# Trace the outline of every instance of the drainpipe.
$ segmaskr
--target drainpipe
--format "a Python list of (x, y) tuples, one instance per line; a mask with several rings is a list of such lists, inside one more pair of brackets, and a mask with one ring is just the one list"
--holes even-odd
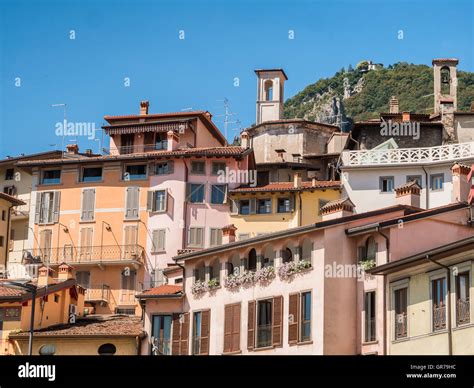
[(4, 270), (5, 270), (3, 275), (5, 276), (7, 272), (7, 267), (9, 255), (9, 246), (10, 240), (9, 242), (10, 237), (11, 219), (11, 212), (14, 205), (10, 205), (8, 208), (7, 215), (7, 229), (6, 233), (5, 250), (5, 266)]
[(429, 189), (428, 174), (424, 166), (421, 166), (425, 174), (425, 189), (426, 205), (426, 209), (428, 209), (430, 208), (429, 203)]
[[(387, 335), (387, 299), (386, 290), (387, 276), (383, 274), (383, 332), (383, 339), (384, 337), (383, 346), (383, 351), (384, 355), (387, 355), (387, 344), (388, 340)], [(389, 237), (380, 231), (378, 226), (376, 232), (384, 238), (386, 243), (387, 259), (387, 264), (390, 259), (390, 241)]]
[[(185, 170), (185, 175), (184, 179), (185, 187), (185, 198), (183, 206), (183, 222), (182, 249), (186, 249), (187, 233), (187, 214), (188, 202), (188, 198), (186, 198), (189, 171), (185, 159), (183, 159), (184, 166)], [(183, 280), (184, 282), (184, 277)]]
[(298, 227), (301, 226), (302, 226), (302, 198), (301, 191), (298, 192), (299, 203), (299, 207), (298, 222)]
[(427, 259), (436, 265), (446, 270), (447, 274), (447, 284), (448, 296), (446, 305), (447, 311), (448, 339), (448, 349), (450, 357), (453, 353), (452, 340), (452, 329), (451, 298), (451, 277), (450, 268), (432, 259), (427, 253), (426, 258)]

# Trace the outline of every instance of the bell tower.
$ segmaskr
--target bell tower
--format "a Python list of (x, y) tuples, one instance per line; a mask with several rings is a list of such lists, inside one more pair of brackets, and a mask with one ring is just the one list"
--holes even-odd
[(433, 64), (434, 80), (434, 113), (443, 113), (444, 109), (455, 111), (457, 110), (457, 80), (456, 67), (459, 61), (454, 58), (443, 58), (439, 59), (433, 59), (432, 64)]
[(256, 126), (264, 122), (280, 120), (283, 116), (284, 92), (284, 82), (288, 79), (283, 69), (259, 69), (254, 71), (257, 75), (257, 91), (256, 114)]

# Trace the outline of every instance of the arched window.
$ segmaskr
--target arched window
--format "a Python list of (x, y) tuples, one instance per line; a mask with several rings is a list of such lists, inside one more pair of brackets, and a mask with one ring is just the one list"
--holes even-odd
[(448, 67), (444, 66), (445, 67), (442, 67), (440, 71), (441, 82), (441, 94), (445, 95), (449, 95), (450, 93), (450, 70)]
[(257, 267), (257, 256), (256, 251), (255, 249), (251, 249), (248, 256), (248, 270), (251, 271), (256, 271)]
[(264, 85), (265, 95), (265, 100), (268, 101), (273, 101), (273, 81), (269, 80), (267, 80)]
[(283, 250), (282, 255), (282, 259), (283, 263), (288, 263), (292, 261), (293, 261), (293, 254), (291, 250), (292, 249), (287, 248)]
[(367, 259), (374, 259), (376, 258), (377, 246), (375, 239), (371, 236), (366, 241), (366, 251)]
[(220, 263), (218, 258), (215, 258), (210, 265), (210, 279), (212, 280), (214, 279), (218, 281), (220, 280)]
[(108, 343), (101, 345), (98, 349), (98, 354), (101, 355), (114, 355), (116, 352), (116, 346), (110, 343)]
[(55, 345), (51, 344), (45, 344), (47, 345), (42, 345), (39, 349), (39, 354), (42, 355), (54, 355), (56, 351), (56, 349)]

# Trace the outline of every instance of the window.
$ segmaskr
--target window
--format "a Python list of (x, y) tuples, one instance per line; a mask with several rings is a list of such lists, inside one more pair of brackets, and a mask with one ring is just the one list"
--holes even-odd
[(173, 162), (171, 161), (170, 161), (163, 163), (159, 163), (155, 165), (155, 174), (158, 175), (164, 175), (173, 173)]
[(81, 181), (84, 182), (97, 182), (102, 180), (102, 167), (91, 167), (87, 168), (83, 168), (82, 173)]
[(225, 175), (226, 171), (226, 163), (224, 162), (213, 162), (212, 165), (212, 174), (215, 175)]
[(395, 318), (395, 339), (406, 338), (407, 336), (407, 316), (408, 288), (404, 287), (406, 288), (401, 288), (394, 291), (394, 296)]
[(191, 247), (203, 247), (204, 243), (204, 228), (200, 227), (191, 227), (190, 229), (189, 227), (188, 246)]
[(444, 174), (434, 174), (430, 176), (430, 184), (431, 190), (435, 191), (438, 190), (443, 190), (444, 178)]
[(95, 189), (84, 189), (82, 192), (82, 202), (81, 217), (81, 221), (93, 221), (95, 216)]
[(193, 326), (192, 351), (193, 355), (205, 355), (209, 354), (209, 348), (210, 316), (210, 310), (202, 310), (204, 311), (193, 312)]
[(115, 314), (126, 315), (135, 315), (135, 308), (115, 308), (114, 312)]
[(77, 271), (76, 274), (76, 279), (78, 284), (83, 287), (87, 289), (90, 288), (90, 271)]
[(60, 192), (56, 191), (56, 192), (50, 191), (52, 192), (38, 192), (36, 198), (35, 223), (40, 224), (44, 224), (55, 223), (59, 221), (59, 214)]
[(319, 199), (318, 202), (318, 214), (321, 214), (321, 208), (326, 205), (326, 204), (330, 202), (329, 200)]
[(391, 177), (380, 177), (380, 181), (379, 183), (380, 187), (380, 191), (383, 193), (389, 193), (393, 192), (394, 188), (394, 178), (393, 176)]
[(262, 300), (257, 302), (257, 317), (256, 346), (257, 348), (268, 347), (272, 345), (272, 320), (273, 300), (272, 299), (268, 300)]
[(250, 201), (248, 200), (240, 200), (239, 203), (239, 214), (244, 215), (249, 215), (250, 213)]
[(278, 198), (278, 213), (287, 213), (291, 212), (291, 202), (290, 198)]
[(155, 140), (155, 150), (167, 150), (168, 145), (167, 136), (168, 135), (164, 134), (163, 135), (158, 133)]
[(375, 291), (365, 292), (365, 331), (364, 342), (371, 342), (375, 341), (376, 337), (375, 330), (376, 326), (375, 315)]
[(406, 183), (409, 183), (414, 181), (421, 187), (422, 178), (421, 175), (410, 175), (406, 177)]
[(4, 193), (9, 195), (11, 196), (15, 196), (16, 192), (16, 188), (13, 184), (12, 186), (5, 186), (3, 190)]
[(6, 211), (4, 210), (2, 210), (1, 215), (1, 220), (4, 221), (6, 220)]
[(8, 168), (7, 170), (6, 168), (5, 175), (5, 180), (13, 180), (14, 178), (14, 169), (12, 168)]
[(311, 292), (305, 292), (301, 294), (301, 315), (300, 338), (300, 342), (306, 342), (311, 340)]
[(109, 343), (101, 345), (98, 349), (98, 354), (101, 355), (114, 355), (116, 352), (116, 346), (110, 343)]
[(60, 296), (58, 294), (54, 294), (54, 301), (55, 303), (59, 303), (60, 299)]
[(257, 256), (256, 251), (255, 249), (251, 249), (248, 256), (248, 270), (252, 272), (255, 272), (257, 269)]
[(154, 197), (154, 211), (161, 212), (165, 211), (166, 209), (166, 191), (164, 190), (159, 190), (161, 191), (156, 191)]
[(42, 345), (39, 349), (39, 354), (42, 355), (46, 355), (50, 356), (55, 354), (56, 350), (56, 346), (53, 344), (45, 344), (47, 345)]
[(211, 228), (210, 231), (210, 247), (218, 246), (222, 245), (222, 238), (223, 232), (222, 234), (222, 229), (218, 228)]
[(433, 324), (433, 331), (442, 330), (446, 328), (446, 278), (441, 278), (435, 279), (431, 281), (432, 287), (432, 302)]
[(4, 236), (0, 236), (0, 247), (4, 247)]
[(122, 135), (121, 136), (121, 143), (120, 141), (121, 147), (120, 146), (121, 151), (121, 154), (130, 154), (134, 152), (134, 134), (124, 134)]
[(203, 184), (189, 184), (189, 193), (188, 197), (191, 203), (204, 203), (205, 195), (205, 185)]
[(214, 204), (223, 204), (226, 202), (227, 192), (227, 185), (212, 185), (211, 188), (211, 203)]
[(147, 177), (147, 171), (146, 165), (127, 165), (125, 169), (124, 180), (128, 181), (129, 180), (137, 180), (146, 179)]
[(266, 80), (264, 86), (265, 95), (264, 97), (265, 101), (273, 101), (273, 82), (270, 80)]
[(59, 184), (61, 180), (61, 170), (57, 169), (53, 170), (47, 170), (43, 171), (42, 177), (41, 184)]
[(204, 282), (206, 277), (206, 270), (203, 264), (201, 264), (201, 265), (195, 268), (194, 267), (193, 273), (194, 283), (199, 282)]
[(128, 220), (139, 219), (139, 199), (140, 187), (126, 187), (126, 198), (125, 215), (125, 219)]
[(293, 254), (290, 248), (285, 248), (282, 252), (282, 262), (284, 263), (288, 263), (292, 261), (293, 261)]
[(205, 175), (205, 162), (199, 161), (193, 161), (191, 164), (191, 173), (194, 174), (201, 175)]
[(234, 353), (240, 351), (240, 335), (241, 313), (241, 303), (236, 303), (234, 304), (225, 305), (224, 330), (224, 346), (223, 353)]
[(470, 302), (469, 292), (470, 288), (469, 284), (470, 274), (469, 272), (464, 272), (458, 274), (456, 278), (456, 319), (457, 325), (465, 324), (470, 322), (470, 307), (469, 300)]
[(152, 320), (152, 344), (151, 355), (171, 355), (171, 339), (172, 315), (153, 315)]
[(443, 66), (440, 70), (440, 77), (441, 91), (440, 89), (441, 94), (445, 95), (449, 95), (450, 93), (450, 71), (449, 67), (445, 66)]
[(259, 186), (264, 186), (269, 184), (270, 180), (270, 175), (269, 171), (258, 171), (257, 174), (257, 182)]
[(165, 251), (165, 247), (166, 229), (156, 229), (158, 230), (153, 230), (152, 235), (152, 244), (153, 244), (152, 248), (152, 252), (161, 252)]
[(257, 213), (260, 214), (271, 214), (272, 212), (272, 202), (271, 198), (267, 199), (261, 199), (257, 200)]

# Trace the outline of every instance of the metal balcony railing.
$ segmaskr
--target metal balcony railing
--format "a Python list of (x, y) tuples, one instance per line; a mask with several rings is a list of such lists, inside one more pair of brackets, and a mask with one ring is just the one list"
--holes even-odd
[(401, 164), (405, 165), (414, 164), (428, 164), (440, 162), (453, 162), (465, 159), (474, 158), (474, 142), (451, 144), (433, 147), (411, 148), (385, 149), (349, 151), (342, 151), (342, 160), (343, 166), (349, 167), (356, 166), (386, 165), (397, 165)]
[(438, 305), (433, 305), (433, 331), (442, 330), (446, 328), (446, 306), (443, 302)]
[(372, 342), (376, 340), (375, 326), (376, 324), (375, 318), (368, 318), (367, 320), (366, 318), (365, 331), (365, 342)]
[(105, 284), (99, 284), (95, 285), (91, 285), (88, 287), (86, 287), (85, 300), (87, 302), (98, 302), (107, 303), (107, 305), (110, 301), (110, 291), (111, 293), (110, 286), (109, 286)]
[(465, 299), (458, 299), (456, 302), (456, 319), (457, 325), (460, 325), (470, 323), (470, 303), (469, 298)]
[(48, 263), (53, 265), (65, 262), (75, 264), (112, 264), (116, 262), (122, 263), (125, 262), (143, 262), (144, 256), (144, 248), (139, 245), (112, 245), (108, 246), (94, 246), (80, 247), (66, 246), (54, 248), (38, 248), (28, 249), (23, 251), (23, 258), (37, 262)]
[(272, 344), (272, 326), (270, 325), (258, 325), (257, 328), (257, 346), (258, 348), (271, 346)]
[(401, 314), (396, 314), (395, 319), (395, 339), (407, 338), (407, 314), (405, 313), (399, 313)]
[(158, 151), (166, 151), (168, 147), (168, 140), (163, 140), (155, 143), (143, 144), (138, 144), (122, 146), (114, 147), (108, 148), (110, 149), (104, 148), (105, 152), (115, 155), (119, 154), (121, 155), (138, 153)]
[(171, 339), (153, 338), (152, 341), (152, 355), (158, 356), (159, 355), (170, 355), (171, 353)]

